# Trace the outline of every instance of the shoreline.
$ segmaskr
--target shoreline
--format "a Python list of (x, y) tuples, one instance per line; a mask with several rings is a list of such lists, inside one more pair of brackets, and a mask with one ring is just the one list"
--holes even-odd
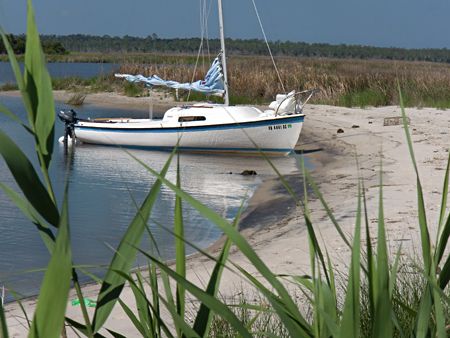
[[(296, 149), (306, 151), (314, 164), (314, 169), (311, 173), (344, 232), (350, 236), (353, 232), (354, 217), (356, 210), (358, 177), (364, 178), (371, 231), (376, 231), (379, 184), (380, 161), (383, 160), (383, 181), (386, 227), (389, 249), (395, 251), (401, 242), (404, 253), (412, 254), (419, 238), (416, 216), (416, 205), (415, 176), (407, 148), (402, 125), (383, 126), (383, 118), (400, 115), (400, 109), (394, 106), (362, 109), (317, 105), (307, 105), (305, 123)], [(284, 215), (264, 222), (257, 214), (256, 209), (280, 196), (280, 204), (286, 196), (276, 179), (271, 178), (260, 184), (246, 207), (247, 219), (253, 226), (242, 230), (243, 234), (263, 261), (277, 274), (308, 274), (309, 264), (308, 241), (300, 208), (294, 207), (286, 208)], [(443, 177), (449, 148), (450, 113), (432, 108), (407, 108), (416, 158), (422, 180), (430, 227), (430, 237), (434, 238), (439, 210)], [(309, 207), (314, 227), (331, 254), (337, 270), (345, 271), (349, 253), (326, 214), (318, 199), (309, 197)], [(197, 284), (204, 285), (207, 281), (214, 263), (197, 253), (188, 257), (187, 278)], [(6, 314), (12, 337), (20, 337), (23, 332), (20, 310), (15, 302), (6, 305)], [(116, 308), (105, 326), (120, 332), (129, 332), (132, 336), (134, 331), (122, 310)], [(224, 271), (220, 291), (223, 296), (235, 294), (242, 283), (241, 279), (229, 271)], [(257, 273), (238, 250), (231, 248), (230, 259), (251, 273)], [(84, 296), (92, 298), (99, 288), (95, 283), (83, 286)], [(79, 308), (68, 306), (67, 315), (75, 319), (82, 319)], [(23, 300), (28, 313), (33, 313), (36, 298)], [(206, 250), (213, 255), (220, 249), (220, 239)], [(122, 298), (131, 301), (133, 297), (130, 287), (125, 287)], [(289, 179), (301, 188), (298, 175), (294, 175)], [(142, 101), (136, 100), (133, 108), (143, 107)], [(113, 104), (110, 95), (105, 95), (109, 104)], [(358, 157), (359, 170), (355, 164)], [(256, 212), (251, 219), (252, 212)]]
[[(84, 105), (97, 105), (106, 108), (112, 108), (126, 111), (127, 109), (140, 110), (143, 112), (148, 112), (151, 104), (155, 111), (161, 110), (162, 111), (174, 106), (188, 104), (185, 102), (178, 102), (174, 101), (173, 97), (163, 92), (153, 91), (151, 97), (146, 96), (142, 97), (129, 97), (116, 92), (87, 93), (83, 102)], [(65, 103), (76, 93), (65, 90), (54, 90), (53, 92), (54, 100)], [(16, 97), (21, 96), (20, 91), (16, 90), (10, 91), (0, 91), (0, 95)], [(190, 105), (196, 102), (188, 102)]]

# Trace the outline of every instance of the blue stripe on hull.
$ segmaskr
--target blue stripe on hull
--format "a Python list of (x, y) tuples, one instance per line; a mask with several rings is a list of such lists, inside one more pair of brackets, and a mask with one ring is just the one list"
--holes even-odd
[(265, 126), (276, 125), (290, 123), (300, 123), (304, 121), (304, 116), (294, 116), (296, 117), (291, 117), (273, 120), (258, 121), (239, 123), (229, 124), (213, 125), (203, 126), (181, 127), (159, 128), (108, 128), (92, 126), (75, 126), (76, 129), (80, 130), (84, 130), (104, 132), (117, 132), (146, 133), (162, 133), (185, 132), (195, 132), (200, 131), (221, 130), (234, 129), (251, 128)]
[[(260, 149), (256, 148), (224, 148), (202, 147), (178, 147), (178, 150), (182, 151), (193, 152), (209, 152), (213, 153), (222, 152), (245, 153), (257, 153), (261, 152), (268, 153), (274, 153), (285, 154), (290, 153), (293, 149), (285, 148), (264, 148)], [(176, 147), (168, 146), (139, 146), (123, 145), (101, 144), (94, 144), (99, 146), (120, 147), (130, 149), (146, 150), (167, 151), (171, 151)]]

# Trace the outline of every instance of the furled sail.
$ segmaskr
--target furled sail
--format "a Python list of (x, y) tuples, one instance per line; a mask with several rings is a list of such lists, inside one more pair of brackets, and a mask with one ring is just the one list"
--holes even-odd
[(224, 88), (224, 78), (220, 61), (220, 54), (214, 60), (204, 79), (191, 83), (181, 83), (174, 81), (161, 79), (161, 78), (155, 75), (148, 77), (141, 75), (119, 74), (115, 74), (116, 77), (125, 79), (130, 82), (143, 82), (147, 87), (160, 86), (165, 86), (171, 88), (197, 91), (209, 95), (223, 96), (225, 91)]

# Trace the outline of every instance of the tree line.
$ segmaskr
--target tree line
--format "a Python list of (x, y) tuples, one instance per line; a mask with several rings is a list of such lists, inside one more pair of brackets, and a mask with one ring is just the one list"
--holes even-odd
[[(53, 39), (50, 37), (45, 37), (42, 42), (43, 51), (47, 54), (66, 54), (67, 52), (66, 48), (64, 47), (62, 42), (58, 41), (58, 39)], [(25, 52), (26, 40), (26, 36), (22, 34), (23, 35), (17, 35), (9, 34), (6, 36), (15, 54), (24, 54)], [(6, 54), (6, 49), (1, 38), (0, 41), (0, 54)]]
[[(144, 37), (125, 36), (121, 37), (105, 35), (101, 36), (78, 34), (71, 35), (41, 35), (44, 52), (51, 54), (63, 54), (69, 52), (97, 52), (101, 53), (116, 52), (144, 52), (167, 53), (197, 53), (201, 41), (200, 38), (160, 38), (155, 34)], [(268, 43), (276, 56), (347, 58), (364, 59), (379, 59), (440, 62), (450, 63), (450, 50), (445, 48), (441, 49), (410, 49), (390, 47), (378, 47), (359, 45), (348, 45), (344, 44), (336, 45), (321, 43), (312, 43), (285, 41), (272, 41)], [(227, 38), (227, 53), (237, 55), (267, 55), (267, 48), (263, 40), (257, 39), (235, 39)], [(9, 37), (15, 51), (19, 54), (23, 53), (25, 46), (25, 35), (10, 35)], [(209, 39), (207, 45), (212, 55), (220, 50), (220, 41), (216, 39)], [(5, 53), (4, 47), (0, 42), (0, 53)]]

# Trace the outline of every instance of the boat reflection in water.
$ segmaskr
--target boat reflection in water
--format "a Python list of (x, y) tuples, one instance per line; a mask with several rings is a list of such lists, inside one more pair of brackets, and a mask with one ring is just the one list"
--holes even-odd
[[(128, 151), (155, 170), (160, 171), (169, 157), (169, 152), (135, 150), (125, 150), (120, 148), (90, 145), (82, 145), (75, 147), (69, 163), (61, 161), (59, 165), (70, 165), (70, 196), (78, 202), (72, 207), (71, 218), (74, 229), (74, 246), (79, 245), (84, 248), (77, 253), (77, 259), (82, 263), (92, 262), (92, 257), (98, 257), (97, 263), (103, 264), (108, 262), (111, 254), (110, 249), (101, 244), (105, 242), (115, 247), (118, 243), (126, 228), (136, 213), (136, 203), (140, 205), (156, 180), (154, 176), (128, 154)], [(252, 157), (208, 155), (181, 153), (179, 157), (182, 189), (227, 219), (233, 219), (243, 200), (250, 197), (263, 178), (274, 174), (273, 170), (265, 160), (257, 156)], [(157, 201), (152, 211), (150, 228), (159, 246), (159, 250), (163, 258), (172, 258), (174, 254), (173, 238), (161, 225), (173, 230), (173, 212), (175, 201), (175, 194), (167, 187), (163, 185)], [(217, 239), (221, 234), (217, 227), (206, 220), (187, 203), (183, 203), (183, 210), (186, 239), (204, 248)], [(284, 173), (288, 173), (296, 170), (296, 158), (292, 156), (270, 159)], [(175, 156), (166, 177), (172, 182), (176, 182), (176, 158)], [(255, 170), (258, 176), (244, 176), (239, 174), (245, 170)]]

